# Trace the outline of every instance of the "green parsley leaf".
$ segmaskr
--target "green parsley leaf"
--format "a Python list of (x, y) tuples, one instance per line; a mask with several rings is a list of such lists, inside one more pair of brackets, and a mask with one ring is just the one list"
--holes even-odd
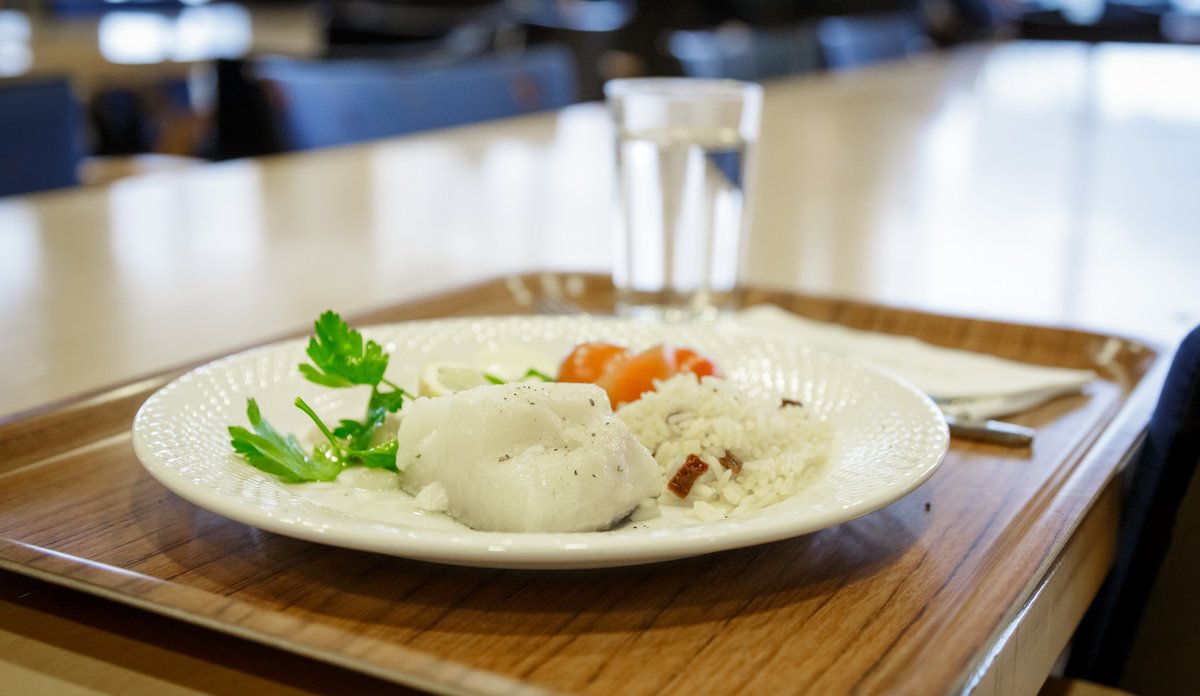
[[(311, 418), (327, 439), (329, 446), (328, 452), (330, 457), (341, 461), (347, 466), (356, 464), (376, 468), (380, 468), (397, 471), (396, 456), (398, 449), (398, 441), (394, 438), (375, 446), (368, 446), (370, 437), (376, 425), (343, 420), (338, 429), (349, 434), (352, 443), (356, 439), (364, 444), (347, 446), (343, 445), (336, 433), (329, 428), (302, 398), (297, 397), (294, 403)], [(382, 421), (382, 414), (378, 419)]]
[(379, 429), (388, 414), (400, 411), (405, 399), (416, 398), (384, 377), (389, 358), (375, 341), (367, 341), (335, 312), (326, 310), (314, 323), (314, 334), (305, 350), (312, 363), (298, 365), (299, 372), (312, 383), (335, 388), (363, 385), (372, 388), (366, 415), (362, 422), (344, 418), (332, 431), (302, 399), (296, 398), (296, 406), (309, 416), (325, 436), (327, 443), (316, 446), (311, 454), (306, 454), (294, 436), (282, 436), (263, 419), (255, 401), (249, 399), (247, 412), (253, 431), (240, 426), (230, 426), (231, 443), (236, 452), (252, 465), (289, 483), (333, 480), (344, 467), (358, 465), (395, 471), (398, 445), (394, 436), (382, 442), (377, 442)]
[(398, 412), (402, 407), (405, 399), (414, 399), (415, 397), (404, 390), (388, 383), (393, 389), (386, 391), (376, 388), (373, 392), (368, 404), (368, 414), (378, 409), (382, 409), (390, 413)]
[(510, 381), (517, 382), (527, 381), (532, 377), (544, 382), (554, 382), (558, 380), (534, 368), (530, 368), (522, 376), (514, 380), (506, 380), (498, 376), (487, 373), (482, 373), (482, 376), (489, 382), (493, 384), (504, 384)]
[(338, 426), (332, 430), (333, 436), (340, 440), (351, 440), (356, 438), (360, 438), (369, 433), (374, 424), (370, 420), (362, 422), (350, 419), (341, 419)]
[(314, 332), (306, 351), (313, 364), (301, 364), (298, 369), (306, 379), (315, 383), (336, 388), (358, 385), (377, 386), (383, 378), (389, 358), (375, 341), (364, 341), (360, 332), (354, 330), (334, 311), (326, 311), (314, 323)]
[(345, 442), (348, 449), (361, 450), (369, 449), (372, 445), (377, 428), (381, 425), (387, 412), (383, 409), (372, 409), (364, 421), (357, 421), (349, 419), (342, 419), (337, 427), (332, 430), (332, 434), (337, 440)]
[(555, 378), (540, 371), (534, 368), (530, 368), (521, 378), (522, 381), (531, 378), (535, 378), (545, 382), (553, 382), (557, 381)]
[(388, 391), (382, 391), (376, 388), (372, 392), (368, 405), (366, 417), (361, 421), (342, 419), (337, 427), (332, 430), (333, 435), (340, 440), (344, 440), (351, 449), (366, 450), (373, 446), (376, 431), (383, 423), (388, 413), (400, 411), (405, 398), (416, 398), (399, 388)]
[(247, 417), (254, 432), (240, 426), (230, 426), (228, 430), (234, 450), (251, 465), (288, 483), (296, 483), (310, 481), (329, 481), (335, 479), (342, 467), (338, 462), (322, 457), (308, 457), (294, 435), (282, 436), (262, 416), (255, 399), (247, 399)]
[(352, 450), (351, 455), (357, 462), (368, 468), (379, 468), (397, 472), (397, 464), (398, 440), (393, 438), (383, 443), (363, 450)]

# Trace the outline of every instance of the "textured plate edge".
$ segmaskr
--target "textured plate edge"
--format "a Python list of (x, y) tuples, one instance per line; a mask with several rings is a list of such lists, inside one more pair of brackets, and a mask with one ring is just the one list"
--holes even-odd
[[(868, 361), (773, 337), (739, 334), (809, 352), (871, 373), (893, 383), (922, 404), (923, 410), (940, 423), (940, 452), (901, 488), (882, 489), (876, 496), (855, 503), (852, 515), (844, 508), (835, 508), (805, 525), (787, 524), (785, 520), (759, 526), (749, 534), (738, 533), (739, 525), (716, 524), (718, 531), (712, 534), (709, 524), (696, 526), (688, 550), (666, 554), (646, 540), (635, 545), (639, 548), (616, 551), (604, 544), (581, 549), (567, 541), (547, 544), (539, 549), (471, 551), (433, 539), (422, 539), (417, 550), (410, 543), (400, 550), (394, 547), (395, 534), (359, 533), (356, 538), (339, 534), (329, 535), (261, 513), (261, 509), (238, 502), (235, 513), (228, 515), (229, 497), (190, 484), (187, 479), (149, 462), (156, 456), (147, 452), (138, 431), (146, 412), (177, 385), (234, 361), (307, 343), (307, 338), (290, 338), (240, 351), (195, 367), (154, 392), (137, 410), (131, 430), (133, 448), (140, 463), (157, 482), (189, 503), (236, 522), (283, 536), (344, 548), (377, 553), (426, 562), (484, 568), (545, 570), (603, 568), (665, 562), (804, 536), (863, 517), (907, 497), (932, 477), (948, 455), (950, 436), (942, 414), (932, 400), (905, 379)], [(563, 323), (581, 317), (554, 317), (518, 315), (505, 315), (402, 321), (356, 327), (369, 339), (371, 333), (439, 325), (528, 321)], [(636, 323), (615, 317), (586, 315), (586, 322), (597, 325), (640, 326)], [(493, 534), (496, 539), (512, 535), (498, 532), (472, 532), (472, 536)], [(439, 536), (423, 530), (415, 531), (420, 536)], [(700, 328), (686, 325), (684, 329), (694, 333)], [(733, 337), (729, 334), (718, 334), (725, 340)], [(571, 537), (563, 534), (540, 536)]]

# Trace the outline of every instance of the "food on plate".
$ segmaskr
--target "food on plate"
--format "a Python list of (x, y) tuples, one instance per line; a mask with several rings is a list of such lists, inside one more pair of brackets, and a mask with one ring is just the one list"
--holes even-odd
[(708, 520), (764, 507), (780, 501), (797, 492), (810, 472), (828, 458), (832, 441), (828, 425), (816, 419), (796, 401), (764, 396), (753, 397), (728, 380), (682, 373), (657, 384), (657, 389), (618, 409), (616, 414), (628, 425), (640, 442), (652, 452), (668, 491), (660, 499), (660, 505), (673, 503), (690, 505), (698, 518)]
[(311, 455), (307, 453), (294, 435), (281, 436), (262, 416), (257, 401), (249, 398), (247, 406), (247, 417), (251, 426), (249, 430), (241, 426), (230, 426), (231, 443), (236, 453), (253, 466), (278, 478), (285, 483), (298, 483), (314, 481), (333, 481), (344, 467), (341, 462), (323, 455), (326, 450), (317, 450)]
[(314, 323), (314, 334), (310, 339), (306, 352), (311, 362), (298, 365), (298, 372), (310, 382), (333, 388), (369, 386), (371, 390), (363, 420), (343, 419), (331, 429), (302, 398), (297, 398), (294, 404), (312, 419), (325, 440), (310, 453), (305, 452), (294, 435), (282, 436), (263, 418), (255, 401), (248, 399), (247, 414), (252, 430), (237, 425), (228, 427), (233, 449), (250, 464), (288, 483), (332, 480), (344, 467), (357, 466), (395, 470), (395, 437), (381, 436), (391, 415), (400, 410), (405, 400), (415, 397), (384, 377), (389, 358), (375, 341), (366, 341), (333, 311), (326, 311)]
[(444, 396), (476, 387), (495, 383), (488, 379), (488, 375), (484, 371), (472, 366), (464, 364), (438, 361), (429, 363), (422, 369), (418, 384), (418, 396), (435, 397)]
[(608, 529), (633, 515), (655, 509), (646, 502), (688, 507), (699, 520), (712, 520), (765, 507), (795, 494), (811, 470), (826, 459), (832, 445), (829, 430), (796, 400), (754, 395), (722, 376), (714, 361), (693, 349), (660, 344), (638, 351), (612, 343), (579, 343), (561, 363), (557, 381), (533, 368), (511, 381), (467, 363), (431, 362), (421, 370), (417, 397), (387, 379), (388, 354), (328, 311), (317, 320), (299, 372), (306, 380), (331, 388), (370, 387), (362, 419), (345, 418), (331, 427), (300, 397), (294, 403), (314, 422), (317, 444), (307, 451), (296, 436), (280, 434), (264, 419), (254, 398), (247, 401), (248, 427), (230, 426), (233, 451), (248, 463), (286, 483), (330, 482), (346, 471), (381, 470), (380, 475), (394, 477), (422, 510), (443, 512), (475, 530), (517, 532), (576, 532)]
[(478, 387), (439, 398), (422, 398), (408, 404), (398, 432), (398, 467), (403, 488), (419, 499), (444, 504), (445, 511), (463, 524), (479, 530), (522, 532), (577, 532), (607, 529), (630, 516), (643, 502), (658, 495), (662, 486), (656, 462), (620, 419), (615, 417), (602, 390), (592, 385), (560, 383), (545, 384), (520, 382)]
[(636, 353), (618, 345), (603, 343), (583, 343), (576, 346), (563, 361), (560, 367), (558, 379), (565, 382), (590, 382), (601, 386), (607, 393), (614, 408), (636, 401), (643, 394), (654, 390), (656, 381), (665, 380), (678, 373), (690, 373), (699, 376), (720, 376), (719, 371), (714, 362), (691, 348), (676, 348), (668, 344), (659, 344)]
[(531, 368), (515, 379), (511, 379), (492, 374), (469, 364), (458, 362), (436, 361), (430, 363), (422, 370), (418, 386), (418, 395), (427, 397), (444, 396), (479, 386), (526, 381), (554, 382), (553, 378), (535, 369)]
[(561, 382), (584, 383), (595, 383), (618, 364), (630, 358), (630, 349), (619, 345), (600, 342), (584, 342), (576, 345), (561, 362), (557, 379)]

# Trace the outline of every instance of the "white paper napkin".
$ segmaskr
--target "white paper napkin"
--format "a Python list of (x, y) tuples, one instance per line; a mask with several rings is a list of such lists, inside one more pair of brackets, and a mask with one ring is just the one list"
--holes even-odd
[(946, 413), (967, 419), (979, 420), (1007, 415), (1028, 409), (1062, 395), (1078, 392), (1097, 376), (1093, 371), (1045, 367), (1008, 360), (989, 355), (931, 345), (913, 338), (869, 332), (802, 318), (773, 305), (759, 305), (741, 311), (725, 320), (727, 329), (775, 336), (873, 362), (908, 380), (940, 404)]

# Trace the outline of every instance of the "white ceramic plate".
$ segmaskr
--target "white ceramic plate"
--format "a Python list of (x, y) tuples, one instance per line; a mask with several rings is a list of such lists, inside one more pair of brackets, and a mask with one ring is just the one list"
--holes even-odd
[(559, 534), (490, 533), (471, 530), (440, 514), (421, 512), (404, 493), (364, 493), (334, 484), (285, 485), (238, 459), (230, 448), (227, 425), (245, 425), (245, 399), (255, 397), (267, 419), (281, 431), (307, 435), (312, 424), (291, 402), (301, 395), (329, 422), (339, 417), (361, 417), (368, 390), (329, 390), (300, 378), (296, 366), (304, 360), (305, 340), (284, 342), (224, 358), (194, 370), (155, 393), (138, 412), (133, 425), (134, 450), (151, 475), (180, 496), (217, 514), (272, 532), (327, 544), (449, 564), (515, 568), (584, 568), (657, 562), (789, 538), (840, 524), (890, 504), (912, 491), (932, 474), (945, 455), (949, 438), (942, 414), (928, 398), (903, 381), (870, 366), (795, 344), (687, 327), (669, 327), (594, 317), (507, 317), (416, 322), (364, 328), (364, 335), (381, 343), (391, 356), (387, 378), (414, 392), (420, 368), (431, 360), (465, 360), (497, 369), (532, 366), (552, 371), (558, 359), (580, 340), (605, 340), (640, 348), (664, 341), (696, 347), (714, 358), (728, 377), (754, 392), (797, 399), (832, 426), (834, 445), (831, 458), (793, 498), (755, 512), (703, 524), (680, 508), (665, 506), (661, 517), (603, 532)]

